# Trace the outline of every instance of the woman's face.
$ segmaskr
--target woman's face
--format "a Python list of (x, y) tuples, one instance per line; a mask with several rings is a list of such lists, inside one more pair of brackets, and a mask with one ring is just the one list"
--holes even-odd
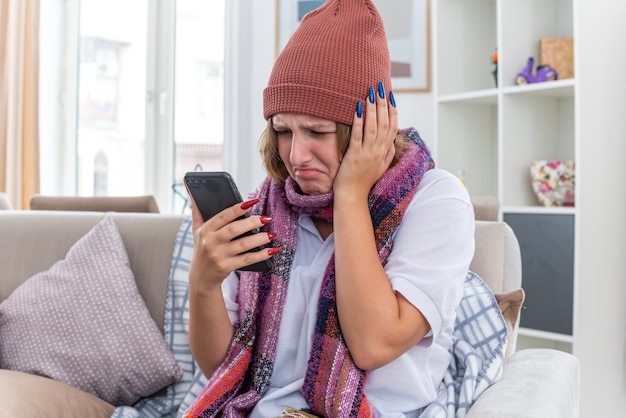
[(282, 113), (272, 116), (272, 125), (277, 134), (278, 152), (290, 176), (296, 181), (303, 193), (311, 195), (328, 193), (331, 189), (340, 164), (340, 158), (337, 143), (337, 126), (336, 122), (309, 115), (290, 113)]

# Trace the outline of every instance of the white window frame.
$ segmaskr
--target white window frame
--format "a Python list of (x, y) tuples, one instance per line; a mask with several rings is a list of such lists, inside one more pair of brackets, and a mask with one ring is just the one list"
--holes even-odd
[[(145, 167), (146, 172), (145, 181), (145, 187), (146, 193), (154, 195), (162, 211), (172, 212), (173, 194), (171, 186), (173, 182), (174, 150), (174, 86), (175, 40), (176, 1), (168, 0), (149, 0), (148, 53), (147, 86)], [(162, 18), (171, 15), (170, 19)]]

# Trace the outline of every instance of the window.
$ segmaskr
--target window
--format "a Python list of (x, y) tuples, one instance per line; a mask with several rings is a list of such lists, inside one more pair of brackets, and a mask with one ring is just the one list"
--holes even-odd
[[(41, 153), (54, 159), (56, 163), (42, 163), (42, 193), (86, 196), (103, 195), (117, 196), (155, 194), (162, 212), (180, 212), (185, 201), (174, 193), (185, 172), (201, 167), (206, 170), (221, 170), (222, 141), (224, 136), (223, 91), (225, 0), (51, 0), (42, 3), (41, 42), (42, 68), (57, 68), (56, 72), (45, 72), (41, 77)], [(61, 98), (58, 106), (51, 106), (57, 96)], [(62, 59), (47, 52), (56, 50)]]
[[(145, 195), (145, 177), (146, 139), (146, 97), (148, 65), (148, 0), (126, 0), (81, 0), (79, 9), (77, 130), (76, 134), (77, 150), (77, 194), (82, 196), (105, 195)], [(107, 160), (106, 173), (102, 173), (96, 162)], [(106, 187), (96, 183), (96, 179), (102, 179), (102, 174), (106, 174)]]
[[(200, 168), (206, 170), (222, 170), (222, 146), (224, 135), (224, 79), (224, 1), (188, 0), (178, 0), (176, 29), (175, 108), (174, 130), (175, 156), (175, 186), (181, 194), (186, 195), (182, 186), (182, 179), (185, 173)], [(175, 200), (175, 210), (185, 203), (180, 199)]]
[(96, 154), (94, 161), (94, 196), (108, 196), (108, 161), (105, 152), (100, 152)]

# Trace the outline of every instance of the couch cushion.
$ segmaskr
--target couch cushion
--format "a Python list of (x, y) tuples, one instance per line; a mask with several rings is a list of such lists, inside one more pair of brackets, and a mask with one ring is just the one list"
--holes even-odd
[(519, 244), (514, 232), (509, 225), (503, 222), (475, 221), (475, 249), (474, 256), (470, 265), (470, 270), (476, 273), (487, 283), (494, 293), (502, 293), (522, 287), (521, 258)]
[(142, 397), (148, 396), (180, 378), (181, 370), (167, 346), (138, 291), (123, 243), (113, 219), (108, 215), (88, 233), (74, 244), (64, 259), (57, 262), (47, 271), (37, 274), (18, 287), (0, 306), (0, 367), (48, 377), (87, 391), (114, 405), (130, 405)]
[(21, 372), (8, 370), (0, 370), (0, 417), (59, 418), (107, 418), (111, 416), (114, 406), (92, 395), (66, 384), (50, 379)]
[(30, 202), (30, 210), (55, 210), (70, 211), (123, 212), (159, 213), (158, 205), (155, 198), (151, 195), (137, 196), (95, 196), (91, 197), (77, 196), (48, 196), (36, 194), (31, 197)]
[(499, 198), (492, 196), (472, 196), (471, 201), (474, 211), (475, 216), (475, 220), (488, 221), (497, 221), (499, 216)]
[[(579, 417), (580, 389), (580, 365), (577, 357), (569, 353), (554, 349), (536, 348), (528, 348), (516, 352), (510, 359), (506, 366), (501, 380), (486, 390), (478, 399), (467, 414), (465, 418), (512, 418), (535, 418), (539, 417), (562, 418)], [(607, 415), (600, 412), (589, 415), (594, 417), (619, 416), (624, 416), (616, 410), (616, 413)]]

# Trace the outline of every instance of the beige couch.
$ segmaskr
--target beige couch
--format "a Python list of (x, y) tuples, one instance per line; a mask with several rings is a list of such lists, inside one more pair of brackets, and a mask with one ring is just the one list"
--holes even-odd
[(31, 210), (57, 210), (88, 211), (105, 212), (109, 211), (122, 212), (134, 212), (159, 213), (159, 209), (156, 200), (153, 195), (131, 196), (94, 196), (90, 197), (72, 196), (52, 196), (36, 194), (31, 197), (29, 204)]
[[(470, 410), (469, 417), (576, 417), (578, 413), (579, 372), (576, 357), (560, 351), (543, 349), (527, 349), (515, 353), (508, 361), (501, 380), (486, 390)], [(103, 212), (28, 211), (0, 211), (0, 301), (4, 300), (29, 277), (48, 268), (67, 253), (69, 248), (103, 218)], [(155, 323), (162, 331), (166, 287), (175, 237), (183, 216), (158, 214), (112, 213), (127, 251), (138, 288)], [(68, 385), (42, 377), (0, 369), (0, 417), (108, 417), (115, 407), (92, 395)], [(476, 254), (471, 268), (484, 278), (497, 294), (519, 288), (521, 283), (521, 268), (518, 244), (510, 228), (503, 222), (476, 222)]]

